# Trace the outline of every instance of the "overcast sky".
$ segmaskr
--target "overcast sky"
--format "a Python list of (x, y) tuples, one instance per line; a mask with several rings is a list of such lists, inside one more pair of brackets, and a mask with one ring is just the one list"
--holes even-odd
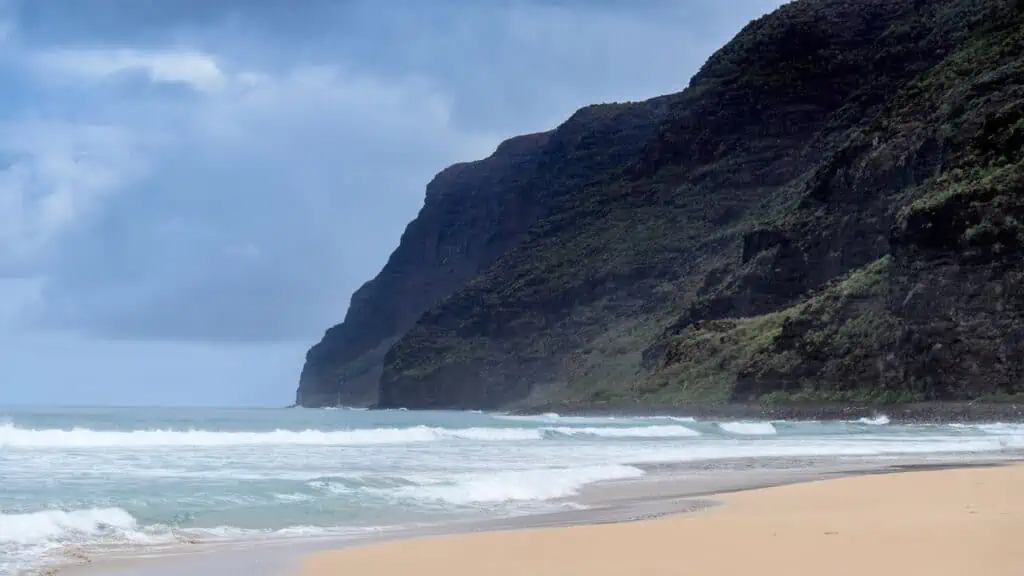
[(351, 292), (378, 271), (421, 204), (426, 181), (449, 163), (485, 157), (505, 137), (554, 127), (578, 107), (591, 103), (640, 99), (681, 89), (706, 58), (751, 19), (777, 7), (779, 0), (0, 0), (0, 359), (0, 403), (72, 404), (275, 405), (291, 401), (306, 348), (344, 315)]

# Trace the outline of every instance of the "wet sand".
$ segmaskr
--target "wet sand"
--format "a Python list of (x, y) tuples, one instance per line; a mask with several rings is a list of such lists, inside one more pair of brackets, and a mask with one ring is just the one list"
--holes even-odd
[(692, 513), (632, 522), (490, 532), (376, 543), (316, 554), (304, 559), (295, 576), (330, 576), (348, 574), (391, 576), (414, 574), (454, 576), (583, 575), (717, 575), (758, 574), (762, 576), (842, 575), (1021, 576), (1024, 565), (1024, 465), (916, 471), (837, 478), (718, 495), (713, 499), (723, 506), (696, 506)]

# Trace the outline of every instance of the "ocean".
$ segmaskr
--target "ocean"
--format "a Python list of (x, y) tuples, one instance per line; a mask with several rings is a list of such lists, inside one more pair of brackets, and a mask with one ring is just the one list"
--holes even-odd
[(751, 462), (805, 458), (851, 459), (916, 457), (957, 458), (973, 455), (1008, 456), (1024, 448), (1024, 425), (994, 423), (973, 425), (896, 425), (883, 416), (852, 422), (767, 422), (697, 421), (686, 418), (569, 417), (552, 414), (525, 416), (492, 413), (282, 409), (0, 408), (0, 574), (14, 574), (53, 562), (204, 543), (316, 537), (340, 538), (474, 518), (510, 517), (583, 507), (574, 497), (586, 486), (605, 481), (641, 479), (659, 464), (742, 461)]

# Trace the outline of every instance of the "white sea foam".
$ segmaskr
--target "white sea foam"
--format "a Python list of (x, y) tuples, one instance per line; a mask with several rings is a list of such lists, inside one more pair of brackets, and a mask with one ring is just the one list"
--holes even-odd
[(454, 482), (440, 485), (416, 486), (403, 487), (393, 492), (399, 497), (420, 500), (433, 500), (459, 505), (465, 505), (519, 501), (543, 501), (573, 496), (585, 485), (602, 481), (639, 478), (645, 474), (642, 470), (632, 466), (614, 464), (555, 469), (546, 469), (467, 474), (458, 476)]
[(534, 415), (520, 415), (500, 413), (493, 413), (489, 415), (495, 419), (508, 421), (529, 422), (566, 425), (573, 424), (611, 424), (615, 425), (632, 424), (649, 424), (660, 421), (667, 421), (692, 423), (697, 421), (692, 417), (658, 416), (632, 417), (628, 416), (565, 416), (552, 412)]
[(338, 495), (352, 493), (353, 489), (343, 483), (329, 480), (318, 479), (307, 482), (307, 485), (315, 489)]
[[(0, 514), (0, 543), (30, 544), (49, 541), (58, 541), (74, 535), (93, 536), (116, 536), (123, 537), (133, 534), (138, 526), (135, 518), (121, 508), (104, 508), (72, 511), (50, 510), (21, 514)], [(139, 539), (145, 539), (140, 534)]]
[(377, 533), (396, 530), (406, 527), (401, 525), (387, 526), (329, 526), (297, 525), (272, 530), (268, 529), (248, 529), (231, 526), (219, 526), (208, 528), (194, 528), (177, 530), (178, 540), (211, 542), (222, 541), (240, 541), (271, 540), (281, 538), (297, 538), (355, 536), (370, 533)]
[(871, 418), (865, 417), (858, 420), (859, 423), (869, 425), (887, 425), (890, 423), (890, 419), (887, 415), (883, 414), (879, 414)]
[(1000, 451), (1024, 449), (1024, 434), (963, 437), (958, 439), (937, 437), (932, 439), (925, 438), (901, 441), (889, 439), (864, 437), (829, 440), (782, 441), (777, 437), (756, 443), (725, 446), (711, 443), (669, 448), (639, 448), (631, 453), (630, 463), (653, 463), (705, 461), (739, 458), (778, 458), (836, 456), (840, 457), (855, 456), (933, 455), (939, 456), (970, 453), (979, 454), (987, 453), (997, 457)]
[(543, 429), (554, 433), (569, 436), (577, 436), (584, 435), (608, 438), (672, 438), (701, 436), (700, 432), (683, 426), (675, 425), (654, 425), (641, 427), (550, 427)]
[[(131, 514), (120, 508), (95, 508), (69, 511), (48, 510), (19, 514), (0, 514), (0, 574), (14, 573), (47, 561), (88, 558), (97, 547), (107, 551), (121, 547), (133, 547), (141, 545), (151, 548), (179, 545), (184, 542), (252, 539), (257, 538), (339, 536), (391, 529), (393, 527), (343, 527), (292, 526), (274, 530), (246, 529), (228, 526), (174, 530), (164, 525), (141, 526)], [(306, 499), (305, 495), (279, 495), (284, 501), (295, 502)], [(73, 551), (72, 557), (60, 552)]]
[(982, 424), (975, 426), (980, 430), (988, 434), (999, 435), (1018, 435), (1024, 437), (1024, 424), (994, 423), (992, 424)]
[(280, 502), (291, 503), (314, 500), (314, 497), (310, 495), (301, 493), (291, 493), (289, 494), (274, 494), (273, 497)]
[(743, 435), (777, 435), (777, 430), (773, 424), (769, 422), (720, 422), (716, 424), (720, 429), (730, 434)]
[(136, 519), (120, 508), (96, 508), (70, 511), (48, 510), (17, 514), (0, 514), (0, 565), (15, 570), (38, 563), (49, 554), (63, 547), (90, 544), (152, 545), (159, 542), (157, 534), (147, 534), (139, 529)]
[(469, 428), (461, 429), (450, 429), (422, 426), (403, 428), (384, 428), (331, 431), (309, 430), (298, 431), (280, 430), (265, 432), (234, 432), (195, 430), (151, 430), (117, 431), (95, 430), (85, 428), (63, 429), (27, 429), (4, 424), (0, 429), (0, 447), (21, 448), (78, 448), (188, 446), (192, 447), (223, 446), (309, 445), (313, 446), (399, 444), (458, 439), (484, 441), (540, 440), (542, 432), (536, 429)]
[(447, 435), (456, 438), (472, 440), (489, 441), (539, 440), (542, 439), (542, 432), (536, 429), (518, 428), (469, 428), (460, 430), (446, 430), (442, 432), (442, 436)]
[(534, 415), (496, 414), (491, 414), (491, 418), (508, 421), (527, 422), (557, 424), (600, 424), (617, 423), (632, 420), (628, 418), (620, 418), (612, 416), (564, 416), (552, 412)]

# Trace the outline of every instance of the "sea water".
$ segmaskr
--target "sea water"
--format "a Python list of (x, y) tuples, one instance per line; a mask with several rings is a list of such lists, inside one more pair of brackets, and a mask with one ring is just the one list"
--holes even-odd
[(586, 485), (603, 481), (642, 478), (646, 464), (752, 458), (775, 458), (1008, 454), (1024, 447), (1024, 426), (1009, 424), (967, 425), (895, 425), (884, 417), (848, 422), (773, 422), (697, 421), (685, 418), (570, 417), (553, 414), (522, 416), (489, 413), (279, 409), (156, 409), (122, 408), (0, 409), (0, 574), (12, 573), (71, 556), (89, 558), (131, 549), (179, 546), (186, 543), (351, 535), (470, 518), (521, 515), (577, 505), (570, 498)]

